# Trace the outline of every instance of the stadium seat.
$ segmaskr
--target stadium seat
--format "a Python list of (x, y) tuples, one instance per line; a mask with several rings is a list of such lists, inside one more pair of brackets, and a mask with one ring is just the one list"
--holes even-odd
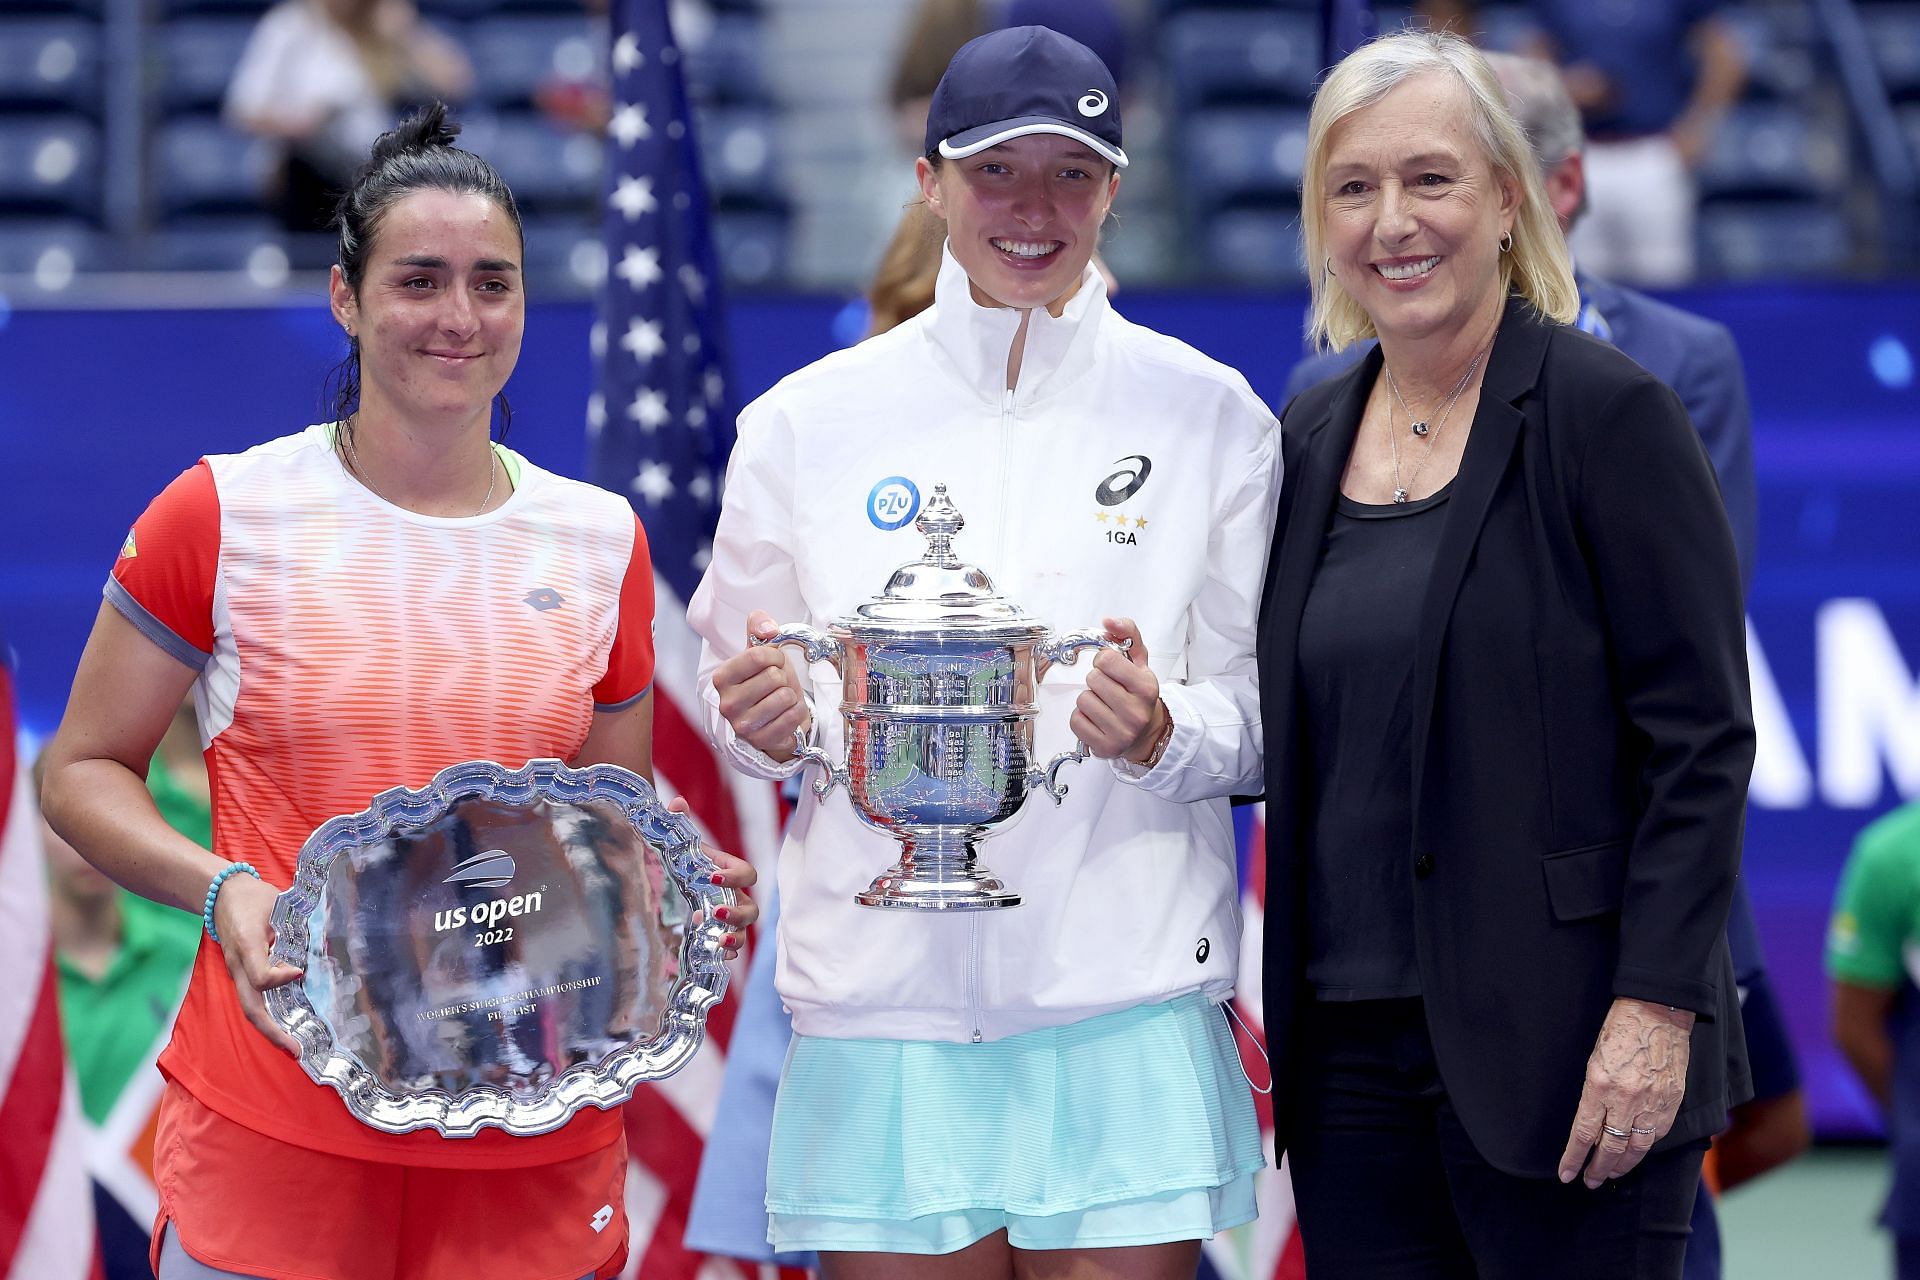
[(1307, 113), (1297, 109), (1223, 109), (1190, 115), (1182, 127), (1181, 159), (1185, 170), (1184, 194), (1193, 210), (1203, 214), (1223, 206), (1252, 202), (1294, 202), (1297, 198), (1306, 144)]
[(190, 214), (255, 212), (261, 208), (262, 195), (276, 159), (271, 143), (232, 131), (213, 116), (178, 117), (164, 123), (155, 134), (151, 149), (151, 189), (160, 214), (169, 219)]
[(141, 260), (148, 269), (166, 271), (223, 272), (251, 272), (259, 276), (285, 272), (290, 266), (282, 230), (272, 219), (256, 216), (232, 217), (187, 217), (172, 221), (149, 237)]
[(105, 0), (8, 0), (5, 6), (7, 14), (23, 16), (33, 15), (98, 19), (104, 14)]
[(1818, 126), (1806, 110), (1786, 102), (1750, 102), (1735, 107), (1724, 120), (1697, 174), (1702, 198), (1816, 196), (1835, 190), (1843, 177), (1846, 157), (1844, 137)]
[(1814, 277), (1841, 274), (1849, 267), (1850, 235), (1841, 211), (1810, 200), (1717, 203), (1703, 206), (1699, 215), (1698, 240), (1704, 272), (1723, 279)]
[(70, 220), (0, 220), (0, 277), (28, 277), (44, 288), (61, 288), (74, 274), (105, 269), (111, 265), (106, 237), (86, 224)]
[(778, 204), (784, 201), (784, 189), (779, 176), (778, 122), (773, 113), (756, 108), (736, 107), (698, 111), (696, 128), (701, 146), (704, 175), (712, 198), (717, 202), (729, 201), (738, 204)]
[(525, 223), (526, 246), (525, 266), (529, 296), (539, 301), (558, 296), (584, 296), (592, 293), (606, 276), (606, 255), (600, 223), (592, 213), (584, 211), (570, 217), (529, 218)]
[(474, 18), (492, 12), (495, 0), (416, 0), (416, 7), (422, 17), (443, 28), (456, 28)]
[(789, 271), (790, 219), (785, 212), (762, 209), (718, 212), (714, 225), (716, 250), (727, 284), (751, 289), (775, 286), (785, 278)]
[(540, 87), (554, 81), (584, 82), (598, 75), (602, 54), (583, 15), (516, 15), (479, 19), (468, 25), (464, 39), (475, 70), (475, 100), (503, 108), (531, 106)]
[(171, 112), (218, 109), (256, 23), (245, 17), (196, 17), (180, 19), (154, 30), (159, 56), (158, 96), (164, 109)]
[(1539, 24), (1524, 5), (1503, 4), (1480, 7), (1474, 15), (1473, 23), (1477, 33), (1477, 43), (1487, 49), (1508, 52), (1522, 52), (1530, 39), (1540, 31)]
[(490, 159), (526, 210), (538, 213), (594, 207), (602, 189), (603, 141), (596, 135), (563, 129), (534, 112), (475, 113), (466, 118), (461, 144)]
[(1324, 7), (1324, 0), (1156, 0), (1156, 7), (1162, 14), (1170, 15), (1200, 9), (1219, 11), (1273, 10), (1292, 10), (1319, 15)]
[(1178, 107), (1184, 110), (1226, 104), (1306, 102), (1311, 96), (1322, 63), (1322, 38), (1319, 19), (1307, 12), (1273, 8), (1264, 10), (1196, 10), (1171, 16), (1163, 26), (1162, 37), (1166, 71)]
[(84, 117), (67, 115), (0, 118), (0, 213), (27, 213), (84, 219), (98, 224), (101, 210), (101, 143), (98, 128)]
[(1217, 214), (1206, 221), (1199, 241), (1203, 258), (1199, 265), (1204, 277), (1217, 284), (1271, 287), (1300, 287), (1306, 282), (1301, 261), (1299, 217), (1298, 208), (1278, 205), (1272, 207), (1231, 209)]
[(1860, 13), (1874, 51), (1879, 69), (1890, 95), (1899, 100), (1920, 99), (1920, 3), (1862, 5)]
[(1916, 168), (1920, 168), (1920, 102), (1898, 108), (1897, 115), (1903, 134), (1907, 140), (1909, 153)]
[(1717, 16), (1731, 27), (1747, 59), (1746, 98), (1797, 101), (1814, 89), (1816, 81), (1815, 48), (1818, 39), (1810, 11), (1803, 6), (1778, 6), (1730, 5), (1719, 10)]
[(169, 21), (182, 16), (203, 15), (243, 15), (256, 19), (280, 0), (156, 0), (156, 7), (164, 20)]
[(747, 14), (721, 13), (704, 41), (686, 50), (685, 66), (689, 95), (697, 102), (720, 105), (766, 105), (770, 99), (761, 69), (763, 54), (759, 20)]
[(81, 111), (98, 117), (101, 107), (100, 25), (89, 19), (74, 17), (8, 17), (0, 20), (0, 110), (57, 109)]

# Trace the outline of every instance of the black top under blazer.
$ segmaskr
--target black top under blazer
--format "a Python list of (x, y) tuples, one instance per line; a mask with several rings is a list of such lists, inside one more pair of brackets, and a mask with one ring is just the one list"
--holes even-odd
[[(1418, 608), (1410, 777), (1382, 782), (1411, 788), (1415, 949), (1428, 1026), (1449, 1098), (1483, 1158), (1512, 1175), (1552, 1177), (1567, 1141), (1594, 1042), (1613, 997), (1624, 995), (1696, 1011), (1686, 1096), (1662, 1149), (1719, 1131), (1730, 1106), (1750, 1096), (1734, 978), (1724, 936), (1754, 751), (1740, 573), (1710, 464), (1677, 396), (1609, 344), (1547, 321), (1517, 297), (1509, 300), (1439, 537), (1433, 573)], [(1264, 993), (1267, 1035), (1282, 1080), (1294, 1056), (1307, 933), (1302, 914), (1312, 817), (1295, 662), (1300, 617), (1367, 397), (1382, 364), (1377, 349), (1350, 372), (1304, 392), (1284, 414), (1285, 481), (1262, 607), (1258, 650), (1265, 732), (1268, 864)], [(1276, 1107), (1279, 1149), (1289, 1142), (1285, 1105)]]

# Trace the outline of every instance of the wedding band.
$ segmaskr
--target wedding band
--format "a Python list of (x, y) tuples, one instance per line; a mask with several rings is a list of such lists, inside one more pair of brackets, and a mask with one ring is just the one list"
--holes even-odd
[(1616, 1128), (1611, 1126), (1603, 1125), (1603, 1131), (1609, 1135), (1618, 1138), (1629, 1138), (1629, 1131)]
[(1644, 1128), (1635, 1126), (1631, 1128), (1631, 1132), (1635, 1134), (1646, 1135), (1657, 1133), (1657, 1128), (1651, 1127)]

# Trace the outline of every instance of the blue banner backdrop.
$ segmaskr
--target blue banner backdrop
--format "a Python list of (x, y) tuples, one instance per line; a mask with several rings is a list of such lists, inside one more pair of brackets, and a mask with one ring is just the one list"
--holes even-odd
[[(1758, 567), (1751, 602), (1756, 706), (1762, 733), (1745, 862), (1772, 971), (1788, 1011), (1819, 1132), (1834, 1137), (1875, 1132), (1878, 1117), (1830, 1043), (1819, 947), (1837, 873), (1855, 831), (1903, 798), (1920, 797), (1920, 387), (1920, 289), (1834, 286), (1696, 291), (1674, 301), (1729, 324), (1742, 346), (1753, 399), (1760, 505)], [(0, 503), (0, 624), (14, 642), (21, 722), (32, 735), (51, 733), (98, 602), (100, 585), (128, 525), (155, 492), (202, 453), (237, 450), (316, 420), (325, 372), (344, 351), (319, 295), (306, 302), (254, 310), (0, 311), (0, 442), (4, 442), (7, 500)], [(592, 312), (585, 303), (533, 306), (523, 356), (509, 391), (517, 409), (511, 443), (543, 465), (577, 476), (584, 468)], [(1116, 299), (1122, 311), (1240, 368), (1272, 403), (1297, 350), (1303, 301), (1298, 296), (1125, 294)], [(835, 346), (839, 300), (761, 298), (740, 301), (730, 316), (741, 402)]]

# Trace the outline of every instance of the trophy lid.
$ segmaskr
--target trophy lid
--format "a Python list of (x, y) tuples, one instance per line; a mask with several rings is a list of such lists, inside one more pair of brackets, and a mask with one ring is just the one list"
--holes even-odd
[(945, 484), (939, 484), (914, 525), (929, 541), (925, 557), (896, 569), (883, 592), (856, 610), (855, 626), (874, 625), (889, 628), (1017, 627), (1024, 629), (1040, 625), (1020, 609), (999, 595), (984, 570), (959, 560), (952, 550), (952, 539), (964, 528), (965, 519), (948, 497)]

